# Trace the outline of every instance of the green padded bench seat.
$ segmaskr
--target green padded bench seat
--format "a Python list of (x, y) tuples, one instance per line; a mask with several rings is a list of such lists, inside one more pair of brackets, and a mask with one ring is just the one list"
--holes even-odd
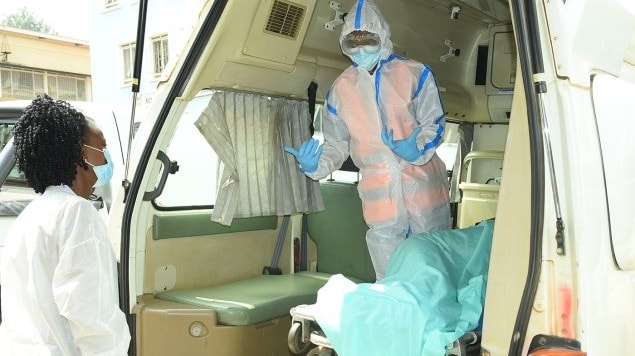
[[(307, 228), (310, 236), (317, 246), (317, 272), (300, 272), (290, 275), (264, 275), (213, 287), (187, 290), (173, 290), (156, 293), (156, 298), (215, 310), (219, 324), (234, 326), (242, 326), (251, 325), (288, 315), (291, 308), (301, 304), (312, 304), (316, 302), (317, 292), (333, 274), (341, 273), (357, 283), (374, 281), (375, 275), (365, 239), (365, 234), (368, 228), (363, 219), (360, 201), (356, 185), (348, 183), (321, 182), (321, 190), (326, 210), (321, 212), (309, 214)], [(155, 217), (155, 240), (202, 233), (198, 231), (185, 233), (182, 229), (186, 222), (179, 218)], [(203, 215), (189, 218), (194, 219), (204, 228), (206, 235), (210, 233), (209, 217)], [(277, 221), (267, 218), (255, 221), (269, 228), (275, 228)]]
[(244, 280), (207, 288), (184, 290), (173, 290), (157, 293), (156, 297), (160, 299), (217, 310), (216, 311), (218, 323), (226, 325), (237, 326), (250, 325), (288, 315), (291, 308), (301, 304), (315, 304), (318, 289), (322, 287), (331, 275), (317, 272), (300, 272), (292, 275), (263, 275)]

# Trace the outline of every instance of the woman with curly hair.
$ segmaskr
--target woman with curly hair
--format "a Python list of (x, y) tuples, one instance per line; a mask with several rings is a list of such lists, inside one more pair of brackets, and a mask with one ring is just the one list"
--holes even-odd
[(64, 101), (56, 101), (44, 94), (33, 100), (14, 127), (15, 156), (17, 165), (35, 191), (41, 194), (30, 203), (16, 220), (5, 242), (1, 269), (2, 281), (2, 323), (0, 327), (0, 355), (127, 355), (130, 336), (124, 315), (118, 306), (117, 271), (115, 255), (107, 236), (105, 223), (88, 198), (94, 186), (106, 184), (112, 175), (112, 164), (102, 132), (81, 113)]

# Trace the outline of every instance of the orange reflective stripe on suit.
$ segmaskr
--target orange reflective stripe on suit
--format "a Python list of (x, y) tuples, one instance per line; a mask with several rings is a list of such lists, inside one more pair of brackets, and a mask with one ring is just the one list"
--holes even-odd
[[(358, 188), (363, 205), (364, 218), (369, 225), (387, 225), (404, 222), (404, 214), (420, 219), (420, 223), (411, 227), (414, 233), (431, 229), (448, 228), (446, 221), (441, 223), (433, 221), (439, 219), (438, 213), (433, 213), (448, 204), (448, 186), (444, 164), (436, 155), (426, 164), (418, 166), (406, 162), (393, 153), (391, 149), (382, 142), (381, 135), (383, 124), (379, 107), (376, 103), (376, 91), (367, 88), (376, 88), (375, 77), (361, 73), (352, 67), (343, 73), (333, 87), (333, 95), (339, 99), (337, 113), (347, 127), (350, 137), (350, 156), (363, 174)], [(394, 131), (394, 139), (402, 139), (408, 137), (417, 124), (411, 98), (418, 84), (410, 69), (399, 60), (393, 60), (382, 67), (380, 74), (380, 101), (384, 115), (385, 124)]]

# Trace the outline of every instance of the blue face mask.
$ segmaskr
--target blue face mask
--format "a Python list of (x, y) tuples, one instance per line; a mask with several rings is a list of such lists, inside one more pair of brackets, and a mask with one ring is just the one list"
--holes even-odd
[(375, 53), (368, 53), (361, 48), (358, 52), (351, 54), (353, 60), (359, 67), (364, 69), (369, 72), (376, 66), (379, 61), (380, 57), (380, 50)]
[(102, 165), (95, 165), (85, 160), (86, 163), (90, 165), (93, 169), (97, 177), (97, 182), (92, 186), (96, 187), (100, 187), (108, 184), (112, 177), (114, 165), (108, 150), (108, 148), (100, 149), (84, 144), (84, 146), (98, 151), (103, 152), (104, 156), (106, 160), (106, 163)]

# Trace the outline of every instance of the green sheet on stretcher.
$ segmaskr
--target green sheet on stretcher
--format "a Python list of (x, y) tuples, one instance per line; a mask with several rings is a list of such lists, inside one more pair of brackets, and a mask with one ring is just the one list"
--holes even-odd
[(356, 284), (341, 275), (334, 275), (319, 291), (315, 310), (316, 320), (340, 356), (375, 355), (421, 355), (426, 356), (445, 355), (445, 346), (477, 327), (483, 308), (494, 220), (486, 220), (471, 228), (427, 232), (412, 236), (402, 242), (389, 261), (384, 279), (374, 283)]

